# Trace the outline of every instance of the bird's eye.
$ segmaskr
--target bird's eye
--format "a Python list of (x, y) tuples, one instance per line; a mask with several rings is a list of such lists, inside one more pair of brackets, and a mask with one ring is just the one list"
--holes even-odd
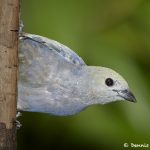
[(105, 84), (110, 87), (111, 86), (115, 85), (114, 84), (114, 83), (113, 79), (109, 78), (108, 77), (105, 81)]

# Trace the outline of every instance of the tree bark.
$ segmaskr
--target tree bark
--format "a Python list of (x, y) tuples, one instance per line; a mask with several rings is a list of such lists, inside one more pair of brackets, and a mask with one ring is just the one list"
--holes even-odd
[(15, 150), (16, 148), (16, 128), (14, 122), (16, 118), (16, 107), (17, 87), (17, 82), (18, 50), (18, 33), (17, 31), (19, 27), (19, 0), (0, 0), (0, 150)]

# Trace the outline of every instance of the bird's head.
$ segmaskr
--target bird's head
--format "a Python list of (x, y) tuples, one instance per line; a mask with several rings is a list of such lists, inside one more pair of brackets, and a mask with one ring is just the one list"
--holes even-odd
[(103, 104), (115, 101), (128, 100), (126, 101), (136, 102), (136, 100), (134, 96), (130, 90), (128, 85), (124, 78), (116, 72), (113, 70), (108, 68), (102, 67), (90, 67), (89, 70), (89, 81), (90, 95), (93, 100), (93, 104), (98, 103)]

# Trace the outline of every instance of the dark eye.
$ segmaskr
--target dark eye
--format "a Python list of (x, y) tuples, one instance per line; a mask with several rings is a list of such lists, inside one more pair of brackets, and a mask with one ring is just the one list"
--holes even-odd
[(105, 84), (108, 86), (113, 86), (114, 84), (114, 83), (113, 79), (109, 78), (108, 77), (105, 81)]

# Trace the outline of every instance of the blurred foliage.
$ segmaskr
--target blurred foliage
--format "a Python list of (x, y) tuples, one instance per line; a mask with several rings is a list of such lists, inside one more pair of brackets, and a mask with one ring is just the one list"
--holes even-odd
[(132, 90), (136, 96), (138, 102), (135, 104), (128, 102), (119, 102), (106, 105), (98, 105), (92, 106), (77, 115), (68, 117), (56, 117), (45, 114), (33, 113), (23, 113), (23, 116), (19, 119), (23, 125), (18, 132), (18, 150), (39, 150), (44, 149), (48, 150), (55, 149), (76, 149), (80, 150), (87, 149), (93, 150), (106, 149), (123, 149), (123, 143), (135, 143), (139, 144), (146, 143), (150, 144), (150, 76), (150, 1), (144, 0), (76, 0), (22, 0), (21, 7), (22, 12), (21, 15), (25, 26), (23, 31), (27, 32), (42, 35), (56, 40), (66, 45), (74, 50), (83, 58), (88, 65), (106, 66), (115, 70), (124, 76), (128, 82)]

